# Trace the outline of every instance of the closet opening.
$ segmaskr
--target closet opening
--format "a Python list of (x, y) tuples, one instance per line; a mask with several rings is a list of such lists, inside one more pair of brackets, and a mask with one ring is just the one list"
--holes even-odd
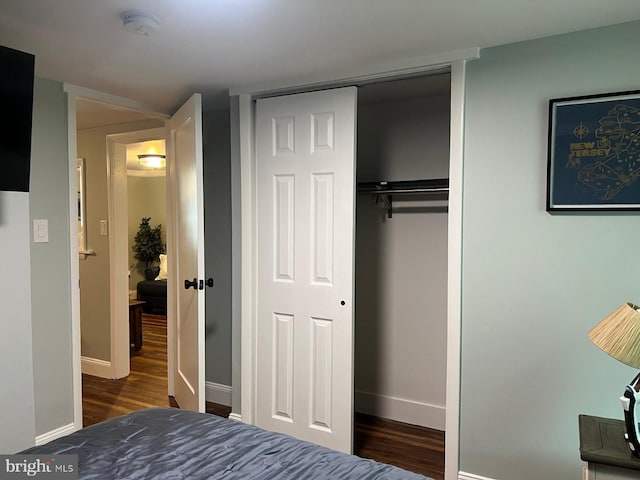
[[(406, 463), (398, 466), (439, 479), (444, 477), (444, 447), (447, 347), (447, 266), (448, 192), (451, 95), (450, 72), (367, 85), (358, 88), (356, 177), (358, 188), (356, 211), (355, 272), (355, 350), (354, 354), (356, 427), (363, 418), (385, 419), (411, 437), (411, 442), (425, 447), (425, 452), (405, 452)], [(367, 455), (365, 443), (376, 440), (359, 427), (355, 429), (356, 449)], [(386, 443), (377, 447), (390, 450), (412, 447)]]

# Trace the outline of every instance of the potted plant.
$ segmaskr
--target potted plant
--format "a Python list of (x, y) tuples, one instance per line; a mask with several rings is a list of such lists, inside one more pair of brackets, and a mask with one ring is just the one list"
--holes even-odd
[(154, 263), (159, 262), (159, 255), (164, 252), (164, 245), (162, 241), (161, 224), (151, 228), (150, 221), (150, 217), (143, 217), (138, 230), (134, 239), (133, 249), (135, 253), (134, 258), (145, 263), (145, 280), (151, 280), (155, 279), (159, 272), (159, 266), (153, 267)]

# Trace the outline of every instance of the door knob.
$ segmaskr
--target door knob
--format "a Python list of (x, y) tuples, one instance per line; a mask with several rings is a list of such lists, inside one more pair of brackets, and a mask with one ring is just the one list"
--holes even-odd
[(206, 286), (209, 287), (213, 287), (214, 283), (213, 277), (212, 279), (211, 277), (206, 280)]
[(192, 287), (195, 289), (199, 288), (198, 287), (198, 283), (196, 278), (194, 278), (193, 281), (186, 280), (184, 281), (184, 285), (185, 289), (188, 289)]

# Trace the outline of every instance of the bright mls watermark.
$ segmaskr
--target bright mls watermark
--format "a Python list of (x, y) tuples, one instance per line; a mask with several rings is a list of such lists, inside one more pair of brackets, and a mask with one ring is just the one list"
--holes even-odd
[(78, 455), (51, 455), (41, 454), (37, 455), (31, 454), (26, 455), (18, 454), (14, 455), (0, 455), (0, 480), (36, 479), (41, 478), (45, 478), (49, 480), (74, 480), (78, 479)]

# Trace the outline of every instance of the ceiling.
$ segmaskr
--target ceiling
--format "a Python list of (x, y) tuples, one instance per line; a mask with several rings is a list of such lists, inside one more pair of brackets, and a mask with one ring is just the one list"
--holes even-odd
[[(1, 0), (0, 5), (0, 44), (36, 55), (36, 76), (65, 82), (141, 101), (158, 113), (171, 113), (194, 92), (202, 92), (206, 108), (217, 108), (226, 104), (229, 88), (266, 83), (345, 71), (355, 65), (364, 66), (472, 47), (486, 47), (640, 19), (640, 1), (634, 0), (350, 0)], [(146, 37), (124, 30), (120, 14), (133, 8), (151, 13), (160, 20), (159, 32)]]

